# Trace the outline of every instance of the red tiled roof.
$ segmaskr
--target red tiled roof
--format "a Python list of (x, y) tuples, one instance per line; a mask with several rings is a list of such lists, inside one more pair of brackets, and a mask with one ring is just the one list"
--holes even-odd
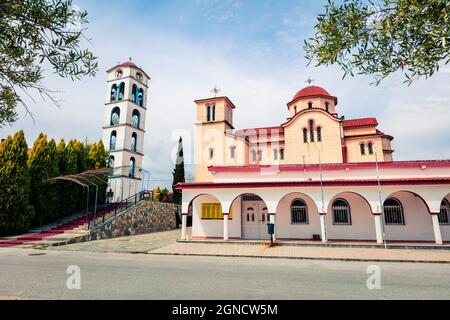
[(106, 71), (108, 73), (119, 67), (129, 67), (137, 69), (141, 71), (146, 77), (150, 79), (150, 78), (146, 72), (141, 68), (137, 66), (134, 62), (130, 61), (126, 61), (126, 62), (120, 64), (113, 67)]
[(307, 98), (320, 97), (324, 97), (334, 99), (336, 104), (337, 104), (337, 98), (333, 96), (330, 95), (324, 88), (317, 86), (310, 86), (304, 88), (297, 92), (293, 99), (292, 100), (289, 104), (290, 104), (299, 99)]
[(316, 86), (310, 86), (305, 88), (304, 88), (297, 92), (297, 93), (292, 100), (295, 100), (302, 97), (316, 96), (319, 95), (330, 96), (330, 95), (324, 88)]
[(282, 127), (266, 127), (264, 128), (256, 128), (246, 129), (240, 130), (235, 133), (237, 136), (251, 136), (263, 134), (269, 135), (274, 134), (284, 134), (284, 128)]
[(377, 126), (378, 124), (378, 122), (376, 118), (360, 118), (362, 119), (358, 119), (344, 120), (343, 125), (344, 128), (348, 128), (366, 126)]

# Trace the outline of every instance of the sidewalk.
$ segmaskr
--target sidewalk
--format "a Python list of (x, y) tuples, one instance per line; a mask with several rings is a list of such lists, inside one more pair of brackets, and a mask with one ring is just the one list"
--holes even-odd
[(341, 248), (319, 247), (279, 246), (271, 247), (267, 245), (258, 245), (199, 243), (177, 243), (147, 252), (150, 254), (165, 255), (217, 256), (226, 257), (276, 258), (295, 259), (331, 260), (352, 261), (385, 262), (410, 262), (433, 263), (450, 263), (450, 251), (446, 250), (439, 251), (435, 250), (384, 249), (372, 248)]

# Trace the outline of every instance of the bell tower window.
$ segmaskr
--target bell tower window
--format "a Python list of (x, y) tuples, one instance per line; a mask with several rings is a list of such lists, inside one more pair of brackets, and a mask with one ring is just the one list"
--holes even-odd
[(124, 98), (125, 88), (125, 84), (123, 81), (119, 86), (118, 101), (122, 101)]
[(131, 151), (133, 152), (137, 152), (137, 134), (135, 133), (132, 134), (131, 145)]
[(326, 102), (325, 105), (326, 111), (329, 112), (329, 102)]
[(117, 100), (117, 95), (118, 89), (116, 84), (115, 84), (113, 85), (112, 86), (110, 96), (110, 102), (113, 102)]
[(119, 107), (115, 107), (112, 111), (111, 115), (110, 124), (112, 126), (118, 125), (120, 121), (120, 109)]
[(117, 133), (115, 130), (113, 131), (112, 132), (110, 136), (110, 150), (114, 150), (116, 149)]
[(129, 177), (133, 178), (135, 177), (135, 173), (136, 161), (134, 157), (133, 156), (130, 160), (130, 166), (129, 173)]
[(134, 110), (132, 115), (131, 124), (134, 127), (139, 129), (140, 127), (140, 112), (138, 110)]
[(141, 89), (139, 89), (138, 94), (138, 105), (142, 107), (144, 106), (144, 91), (141, 87)]
[(312, 109), (313, 108), (313, 104), (314, 103), (310, 102), (308, 104), (308, 109)]
[(211, 120), (211, 106), (207, 106), (207, 122), (210, 122)]

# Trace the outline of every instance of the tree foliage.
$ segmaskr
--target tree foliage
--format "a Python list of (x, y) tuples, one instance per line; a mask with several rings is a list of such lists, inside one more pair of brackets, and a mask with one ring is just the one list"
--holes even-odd
[[(23, 132), (19, 131), (14, 137), (8, 137), (0, 146), (0, 236), (14, 233), (27, 229), (31, 223), (35, 225), (49, 222), (86, 208), (87, 192), (79, 185), (68, 181), (52, 183), (43, 182), (54, 177), (76, 174), (91, 170), (105, 168), (107, 155), (102, 142), (89, 144), (76, 140), (70, 140), (67, 146), (63, 138), (57, 146), (54, 139), (48, 141), (47, 135), (41, 133), (35, 141), (32, 149), (29, 153)], [(106, 201), (107, 180), (103, 184), (98, 179), (98, 188), (97, 203), (101, 205)], [(91, 186), (89, 194), (89, 203), (94, 204), (96, 187)]]
[(28, 147), (22, 130), (12, 137), (8, 136), (0, 146), (0, 235), (6, 235), (27, 229), (29, 226), (34, 214), (32, 206), (29, 205), (30, 185), (30, 177), (27, 163), (28, 159)]
[(29, 166), (31, 183), (31, 195), (30, 200), (35, 210), (35, 222), (41, 224), (44, 222), (51, 221), (58, 218), (58, 206), (57, 208), (58, 195), (57, 186), (53, 185), (42, 185), (41, 183), (45, 180), (59, 176), (58, 160), (56, 153), (56, 145), (54, 140), (48, 142), (47, 136), (41, 133), (34, 143), (28, 162)]
[(43, 64), (49, 64), (56, 74), (62, 77), (68, 77), (74, 80), (86, 76), (95, 75), (98, 66), (96, 57), (87, 49), (82, 48), (81, 42), (84, 37), (84, 27), (87, 23), (87, 13), (76, 10), (72, 5), (72, 0), (1, 0), (0, 6), (0, 127), (7, 123), (14, 122), (17, 118), (16, 108), (18, 103), (24, 106), (29, 113), (28, 107), (22, 98), (21, 94), (30, 94), (30, 91), (37, 91), (41, 96), (50, 98), (54, 102), (58, 104), (51, 91), (43, 85)]
[(305, 42), (306, 58), (311, 62), (315, 60), (318, 65), (338, 64), (344, 72), (344, 77), (348, 75), (361, 74), (373, 76), (377, 85), (389, 75), (398, 71), (403, 72), (405, 76), (405, 82), (409, 85), (414, 81), (422, 77), (429, 78), (438, 70), (441, 64), (448, 64), (450, 60), (450, 6), (448, 0), (387, 0), (379, 1), (347, 0), (339, 4), (335, 1), (329, 0), (325, 7), (325, 13), (319, 15), (317, 23), (315, 36)]
[(182, 196), (182, 194), (180, 190), (175, 190), (175, 185), (179, 183), (185, 182), (185, 175), (184, 160), (183, 143), (182, 139), (180, 136), (179, 143), (177, 157), (174, 171), (173, 172), (173, 183), (172, 187), (173, 189), (173, 201), (178, 204), (181, 204)]

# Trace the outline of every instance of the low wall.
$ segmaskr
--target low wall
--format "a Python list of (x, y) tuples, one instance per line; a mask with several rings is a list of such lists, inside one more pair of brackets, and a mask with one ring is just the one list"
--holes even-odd
[(94, 230), (88, 235), (73, 239), (70, 243), (107, 239), (154, 232), (171, 230), (177, 228), (176, 219), (176, 215), (178, 214), (179, 206), (174, 204), (146, 201), (136, 207), (121, 215), (111, 221), (107, 222), (99, 228)]

